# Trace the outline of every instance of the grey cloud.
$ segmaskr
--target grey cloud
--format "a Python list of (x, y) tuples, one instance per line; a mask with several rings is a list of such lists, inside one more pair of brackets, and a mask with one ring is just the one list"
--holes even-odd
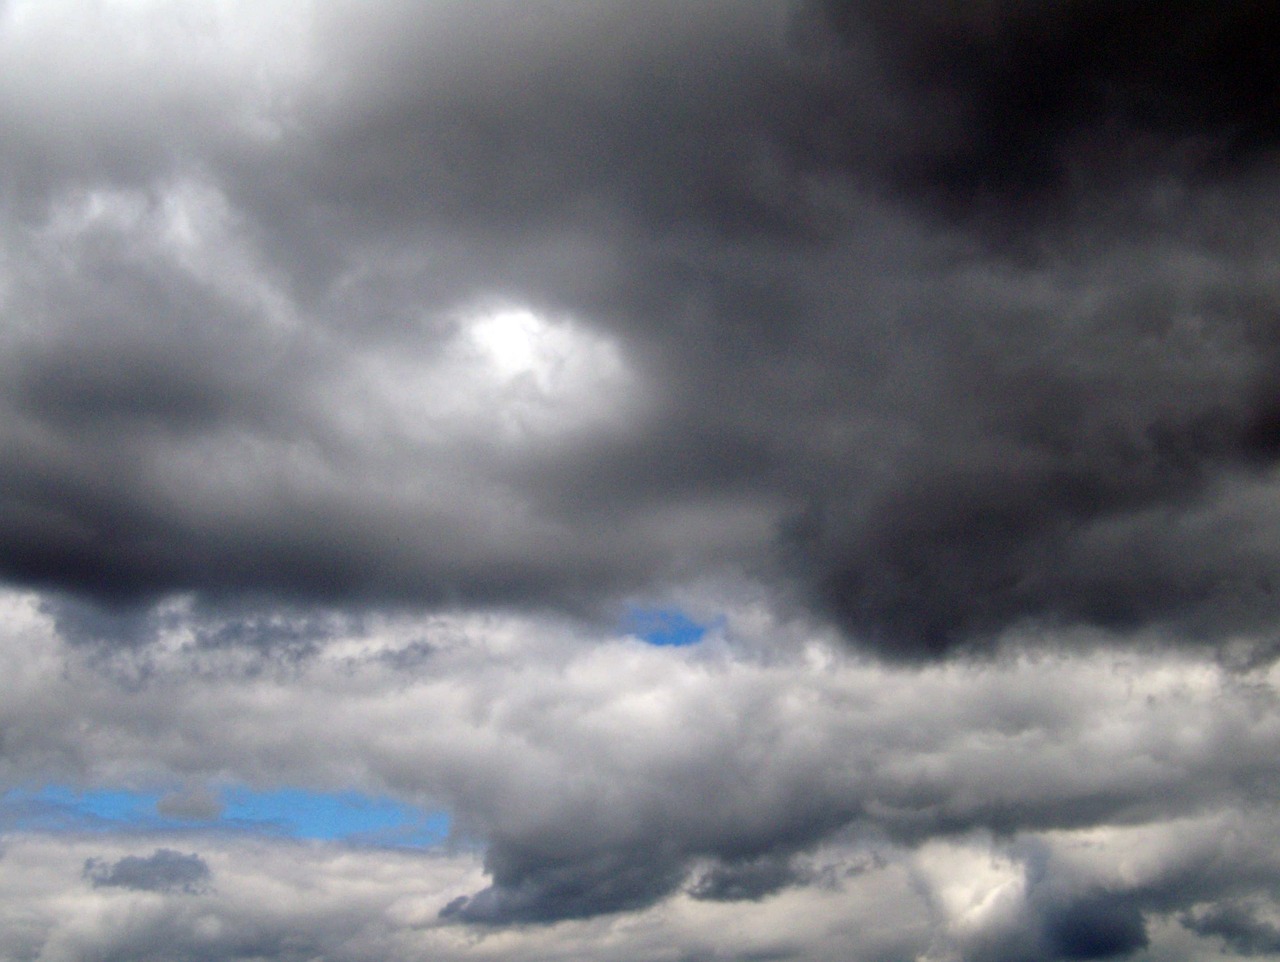
[(142, 891), (197, 894), (205, 890), (212, 876), (207, 863), (195, 853), (185, 854), (166, 848), (158, 848), (149, 856), (126, 856), (112, 863), (105, 863), (98, 859), (89, 859), (84, 866), (84, 876), (95, 887), (116, 887)]
[(800, 871), (785, 857), (768, 856), (737, 863), (721, 864), (714, 866), (698, 878), (688, 891), (693, 898), (714, 901), (757, 901), (806, 879), (805, 874)]
[(219, 794), (208, 789), (198, 787), (163, 795), (156, 803), (157, 813), (166, 817), (205, 821), (216, 819), (222, 815), (225, 806)]
[[(347, 604), (522, 605), (598, 613), (620, 596), (676, 581), (686, 570), (751, 570), (838, 622), (855, 642), (907, 661), (991, 644), (1010, 625), (1151, 627), (1210, 642), (1275, 624), (1274, 539), (1237, 535), (1277, 524), (1264, 491), (1277, 456), (1277, 293), (1269, 272), (1271, 175), (1255, 163), (1276, 133), (1255, 98), (1275, 81), (1253, 6), (1158, 17), (1152, 4), (899, 9), (873, 3), (782, 6), (730, 3), (522, 10), (508, 4), (330, 9), (301, 36), (308, 67), (267, 71), (267, 93), (240, 91), (217, 121), (218, 95), (236, 76), (205, 64), (185, 89), (203, 108), (162, 133), (172, 152), (139, 135), (124, 140), (148, 157), (164, 152), (164, 176), (139, 159), (128, 182), (88, 166), (71, 181), (50, 180), (44, 214), (6, 218), (11, 316), (39, 317), (37, 334), (17, 326), (6, 341), (4, 406), (12, 454), (1, 479), (0, 567), (9, 579), (140, 606), (173, 592)], [(636, 380), (641, 412), (608, 427), (504, 447), (494, 422), (466, 427), (449, 405), (475, 391), (475, 377), (429, 375), (459, 333), (458, 312), (489, 297), (527, 304), (613, 343)], [(1120, 179), (1073, 193), (1073, 171), (1117, 155), (1082, 143), (1105, 126), (1123, 142), (1209, 140), (1208, 159), (1186, 168), (1134, 157)], [(386, 373), (399, 362), (427, 396), (395, 395)], [(991, 241), (982, 197), (995, 198), (1009, 243)], [(276, 96), (270, 137), (243, 120)], [(65, 103), (35, 98), (26, 109), (54, 117)], [(1173, 44), (1188, 56), (1166, 69), (1156, 54)], [(1052, 218), (1034, 198), (1057, 195)]]
[[(19, 865), (1, 861), (0, 953), (21, 959), (59, 951), (70, 959), (225, 960), (257, 958), (299, 961), (319, 956), (345, 962), (371, 958), (460, 960), (474, 958), (621, 962), (641, 958), (834, 960), (851, 951), (866, 959), (908, 958), (925, 947), (917, 926), (909, 922), (890, 934), (873, 925), (862, 931), (841, 932), (850, 912), (857, 913), (878, 890), (868, 882), (860, 892), (828, 893), (830, 902), (781, 918), (777, 931), (766, 933), (729, 929), (700, 903), (639, 913), (636, 926), (601, 925), (599, 920), (567, 921), (554, 926), (515, 926), (492, 938), (476, 938), (423, 912), (475, 878), (476, 864), (468, 854), (448, 856), (267, 844), (239, 844), (212, 838), (208, 843), (219, 852), (219, 886), (198, 899), (156, 898), (122, 889), (65, 888), (65, 878), (84, 849), (65, 840), (25, 837), (15, 840)], [(879, 878), (879, 891), (892, 890), (915, 909), (916, 899), (899, 877)], [(890, 908), (879, 921), (894, 927), (907, 914)]]
[[(1, 676), (5, 774), (15, 783), (101, 768), (192, 785), (232, 778), (254, 786), (346, 786), (451, 813), (465, 874), (430, 896), (409, 898), (401, 909), (420, 924), (559, 933), (642, 918), (759, 918), (772, 932), (848, 895), (882, 890), (915, 921), (897, 920), (917, 956), (919, 927), (967, 959), (1104, 957), (1147, 940), (1165, 952), (1169, 926), (1211, 917), (1212, 906), (1257, 902), (1259, 923), (1266, 924), (1277, 877), (1269, 804), (1276, 775), (1275, 698), (1269, 667), (1222, 666), (1187, 653), (1079, 651), (907, 668), (877, 665), (810, 638), (804, 653), (760, 645), (756, 656), (738, 630), (776, 641), (788, 631), (751, 608), (729, 614), (725, 637), (677, 650), (569, 634), (565, 624), (460, 612), (454, 619), (371, 616), (300, 661), (275, 670), (239, 671), (243, 656), (264, 654), (257, 641), (182, 647), (191, 627), (181, 619), (149, 645), (146, 683), (126, 686), (102, 668), (99, 648), (59, 641), (51, 615), (8, 599)], [(153, 860), (118, 852), (91, 864), (86, 878), (118, 881), (91, 890), (122, 893), (125, 880), (147, 885)], [(425, 638), (435, 646), (418, 671), (382, 655), (415, 648)], [(239, 891), (227, 878), (246, 853), (218, 860), (218, 888)], [(862, 907), (843, 921), (862, 928), (888, 909)], [(407, 884), (414, 870), (374, 873), (387, 885)], [(203, 802), (190, 795), (163, 803), (190, 813)], [(282, 868), (303, 855), (261, 857)], [(279, 930), (258, 916), (247, 932)]]
[(1273, 108), (1280, 79), (1268, 50), (1275, 40), (1275, 24), (1262, 8), (1252, 3), (1215, 4), (1193, 0), (1171, 6), (1139, 0), (1121, 4), (1086, 2), (1063, 6), (1046, 3), (934, 3), (908, 12), (888, 3), (835, 0), (818, 4), (852, 49), (868, 50), (889, 78), (903, 117), (895, 137), (902, 185), (969, 214), (989, 203), (1060, 203), (1063, 193), (1081, 190), (1106, 191), (1129, 179), (1168, 173), (1203, 182), (1264, 160), (1280, 134)]
[(482, 924), (503, 924), (556, 921), (638, 909), (652, 904), (675, 890), (685, 876), (685, 867), (677, 853), (656, 852), (649, 846), (632, 848), (612, 847), (594, 854), (564, 858), (553, 852), (530, 851), (530, 844), (494, 838), (486, 855), (485, 866), (495, 883), (473, 895), (454, 899), (441, 910), (441, 917)]
[(61, 637), (72, 644), (97, 651), (99, 668), (129, 667), (142, 675), (149, 673), (150, 646), (180, 636), (183, 649), (195, 654), (224, 650), (234, 654), (238, 671), (280, 669), (307, 661), (337, 636), (359, 632), (363, 613), (356, 610), (339, 611), (230, 600), (207, 603), (191, 598), (174, 598), (152, 607), (117, 601), (99, 602), (66, 594), (41, 597), (39, 611), (49, 617)]
[[(901, 721), (902, 741), (884, 739), (885, 726), (899, 727), (882, 716), (866, 730), (880, 732), (867, 756), (845, 746), (859, 743), (861, 726), (839, 723), (817, 758), (794, 757), (795, 771), (783, 762), (765, 763), (768, 775), (746, 760), (787, 755), (786, 724), (774, 731), (762, 704), (743, 694), (755, 706), (749, 731), (764, 741), (740, 743), (745, 734), (723, 733), (738, 749), (700, 752), (693, 771), (663, 764), (583, 808), (578, 766), (560, 769), (547, 780), (564, 784), (559, 802), (541, 817), (534, 817), (517, 798), (508, 798), (501, 811), (489, 807), (506, 793), (486, 793), (489, 888), (445, 907), (445, 917), (487, 925), (549, 920), (633, 909), (674, 893), (701, 861), (712, 860), (712, 867), (693, 878), (689, 894), (703, 900), (759, 900), (794, 886), (815, 884), (825, 877), (791, 861), (842, 830), (911, 847), (984, 829), (1005, 836), (1188, 817), (1207, 807), (1245, 805), (1238, 792), (1264, 797), (1255, 750), (1223, 749), (1224, 770), (1210, 763), (1191, 785), (1179, 766), (1141, 760), (1167, 757), (1158, 723), (1138, 740), (1148, 748), (1120, 757), (1067, 758), (1048, 746), (1059, 737), (1081, 745), (1093, 739), (1068, 721), (1032, 720), (1043, 695), (1010, 702), (973, 692), (973, 711), (998, 721), (979, 723), (960, 705), (956, 716), (925, 721), (915, 712)], [(1149, 892), (1134, 894), (1136, 909), (1123, 908), (1121, 896), (1094, 896), (1070, 888), (1050, 888), (1019, 931), (1036, 946), (1054, 945), (1059, 957), (1139, 942), (1141, 913), (1170, 908)], [(1204, 866), (1194, 862), (1166, 886), (1180, 906), (1191, 896), (1186, 881)], [(682, 799), (715, 799), (710, 812), (689, 811)], [(535, 733), (521, 731), (536, 756), (548, 750)], [(968, 748), (990, 737), (1002, 746), (990, 754)], [(934, 707), (946, 698), (917, 695)], [(1119, 904), (1113, 919), (1100, 906)], [(1207, 882), (1205, 893), (1231, 882)]]
[[(1150, 948), (1156, 922), (1174, 922), (1219, 946), (1213, 951), (1231, 951), (1244, 957), (1267, 951), (1275, 931), (1265, 917), (1279, 867), (1269, 852), (1238, 844), (1230, 826), (1239, 825), (1234, 816), (1221, 816), (1214, 829), (1196, 825), (1193, 820), (1139, 829), (1152, 837), (1168, 836), (1155, 853), (1147, 851), (1144, 869), (1134, 877), (1119, 879), (1113, 866), (1099, 868), (1073, 864), (1069, 847), (1030, 837), (1010, 846), (1023, 861), (1025, 884), (1021, 906), (1003, 918), (970, 934), (963, 947), (965, 960), (1006, 959), (1090, 959), (1125, 958)], [(1177, 833), (1189, 830), (1185, 841)]]
[(1143, 916), (1139, 907), (1129, 903), (1114, 893), (1099, 891), (1086, 894), (1072, 902), (1054, 909), (1045, 921), (1046, 936), (1057, 957), (1069, 959), (1100, 959), (1127, 955), (1147, 946), (1148, 940)]
[[(284, 0), (199, 18), (105, 6), (91, 15), (0, 4), (0, 122), (0, 448), (0, 578), (41, 594), (13, 617), (0, 718), (7, 778), (172, 773), (172, 784), (350, 785), (448, 809), (486, 854), (480, 868), (385, 915), (430, 929), (511, 924), (534, 943), (611, 913), (763, 918), (863, 890), (861, 876), (809, 870), (816, 851), (850, 837), (892, 853), (872, 874), (896, 892), (908, 936), (859, 941), (863, 957), (1088, 958), (1176, 955), (1167, 930), (1243, 954), (1272, 944), (1274, 865), (1225, 844), (1171, 857), (1138, 880), (1071, 863), (1065, 836), (1238, 815), (1241, 837), (1260, 840), (1276, 773), (1270, 680), (1279, 610), (1280, 448), (1274, 21), (1258, 3), (846, 3), (327, 3), (311, 11)], [(694, 575), (753, 595), (704, 652), (637, 655), (611, 635), (626, 602), (670, 593)], [(364, 947), (331, 932), (290, 942), (303, 923), (245, 922), (242, 943), (177, 916), (150, 921), (188, 956), (443, 957), (379, 930)], [(985, 837), (1025, 870), (1025, 894), (981, 924), (947, 901), (961, 876), (928, 860)], [(121, 900), (183, 858), (170, 848), (91, 864), (87, 896)], [(546, 327), (483, 356), (472, 313), (529, 307)], [(732, 957), (712, 940), (648, 949), (650, 956)], [(889, 663), (878, 667), (826, 649), (829, 632)], [(215, 810), (191, 792), (162, 803), (173, 814)], [(124, 935), (97, 956), (150, 957)], [(1022, 848), (1033, 837), (1053, 851), (1042, 871)], [(795, 956), (845, 958), (836, 941)], [(567, 958), (548, 940), (527, 957)], [(544, 369), (516, 369), (545, 347)]]
[(691, 217), (752, 236), (764, 225), (794, 219), (783, 198), (761, 196), (766, 169), (753, 172), (753, 165), (770, 159), (760, 135), (792, 121), (775, 111), (795, 79), (786, 59), (787, 7), (764, 8), (717, 0), (695, 10), (663, 0), (644, 9), (546, 4), (531, 10), (507, 3), (478, 3), (463, 10), (391, 8), (381, 23), (349, 8), (333, 16), (335, 56), (342, 63), (365, 59), (374, 47), (381, 56), (356, 69), (320, 148), (301, 160), (316, 194), (365, 225), (389, 221), (421, 225), (441, 221), (468, 235), (480, 228), (506, 246), (535, 232), (575, 223), (594, 226), (601, 213), (625, 226), (670, 226)]
[(994, 962), (998, 960), (1084, 960), (1126, 958), (1149, 946), (1146, 919), (1141, 904), (1128, 893), (1098, 890), (1078, 894), (1052, 903), (1033, 905), (1028, 913), (1003, 926), (992, 927), (968, 939), (964, 949), (965, 962)]
[[(2, 701), (6, 764), (16, 780), (57, 770), (88, 773), (105, 756), (118, 771), (169, 772), (182, 785), (232, 778), (256, 785), (355, 785), (453, 815), (458, 837), (482, 844), (489, 883), (472, 886), (446, 917), (492, 925), (635, 911), (687, 891), (704, 901), (784, 898), (789, 890), (841, 883), (845, 875), (809, 864), (813, 851), (839, 837), (907, 850), (985, 830), (1004, 837), (1189, 819), (1202, 812), (1254, 811), (1269, 798), (1278, 758), (1269, 721), (1276, 708), (1265, 665), (1249, 671), (1184, 656), (1122, 655), (1072, 640), (1082, 653), (913, 669), (876, 667), (822, 648), (794, 654), (733, 636), (741, 629), (778, 644), (788, 630), (750, 609), (728, 615), (727, 637), (692, 649), (654, 649), (626, 639), (573, 635), (565, 623), (464, 614), (443, 618), (369, 616), (298, 659), (251, 636), (209, 647), (190, 643), (202, 624), (188, 612), (137, 654), (146, 669), (140, 678), (104, 661), (101, 647), (60, 643), (52, 616), (31, 608), (38, 620), (5, 648), (11, 687)], [(416, 662), (423, 641), (433, 648), (412, 671), (398, 652)], [(1179, 885), (1205, 871), (1206, 862), (1186, 870)]]
[(1280, 927), (1262, 917), (1261, 900), (1255, 898), (1220, 902), (1185, 913), (1181, 918), (1184, 925), (1198, 934), (1219, 938), (1233, 950), (1246, 957), (1280, 952)]

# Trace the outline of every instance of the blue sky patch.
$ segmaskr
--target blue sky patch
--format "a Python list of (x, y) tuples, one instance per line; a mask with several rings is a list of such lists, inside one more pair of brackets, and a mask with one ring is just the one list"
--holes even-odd
[(418, 846), (436, 844), (444, 840), (449, 831), (449, 818), (443, 813), (426, 813), (417, 808), (391, 799), (366, 796), (356, 792), (320, 793), (290, 788), (262, 792), (238, 788), (224, 792), (225, 809), (221, 821), (255, 830), (264, 830), (297, 838)]
[(710, 627), (695, 621), (679, 608), (671, 607), (652, 608), (633, 606), (627, 609), (620, 626), (623, 632), (633, 635), (650, 644), (658, 646), (687, 646), (699, 642)]
[(95, 789), (80, 791), (61, 785), (48, 785), (38, 789), (14, 789), (0, 796), (0, 830), (71, 831), (149, 831), (183, 829), (205, 829), (373, 845), (423, 847), (439, 844), (447, 838), (451, 822), (446, 812), (430, 812), (387, 798), (372, 797), (356, 792), (328, 793), (291, 788), (266, 791), (232, 786), (219, 793), (223, 812), (218, 817), (186, 818), (163, 815), (157, 806), (167, 793), (147, 790)]
[(155, 806), (161, 797), (159, 792), (106, 789), (79, 791), (60, 785), (48, 785), (37, 790), (13, 789), (0, 798), (0, 829), (8, 830), (71, 831), (107, 830), (124, 827), (162, 827), (166, 820), (158, 816)]

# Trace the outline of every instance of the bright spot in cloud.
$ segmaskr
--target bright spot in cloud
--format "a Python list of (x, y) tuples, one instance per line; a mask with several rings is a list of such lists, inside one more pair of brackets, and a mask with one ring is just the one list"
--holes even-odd
[(1025, 867), (1012, 859), (994, 854), (986, 847), (934, 842), (924, 847), (918, 857), (918, 868), (923, 877), (930, 880), (932, 889), (952, 928), (959, 932), (978, 931), (988, 925), (1015, 918), (1025, 895)]
[(548, 326), (529, 310), (513, 309), (499, 312), (472, 324), (469, 330), (470, 337), (496, 368), (505, 374), (512, 375), (525, 371), (536, 371), (541, 363), (545, 365), (547, 350), (551, 345), (547, 343), (551, 333)]
[(583, 393), (624, 373), (624, 366), (615, 345), (608, 339), (568, 320), (547, 320), (528, 308), (510, 307), (478, 315), (464, 324), (465, 336), (491, 374), (503, 382), (522, 377), (549, 399)]
[(614, 340), (573, 319), (545, 317), (526, 307), (513, 306), (465, 314), (448, 376), (458, 382), (457, 396), (505, 438), (551, 435), (602, 426), (628, 413), (635, 395), (634, 380)]
[(322, 402), (342, 432), (366, 445), (376, 436), (431, 447), (462, 443), (473, 451), (477, 438), (485, 443), (520, 444), (614, 429), (631, 423), (638, 410), (638, 383), (614, 339), (575, 319), (543, 316), (526, 307), (469, 307), (455, 313), (456, 330), (444, 346), (434, 341), (426, 350), (378, 348), (353, 365), (345, 386), (324, 385)]

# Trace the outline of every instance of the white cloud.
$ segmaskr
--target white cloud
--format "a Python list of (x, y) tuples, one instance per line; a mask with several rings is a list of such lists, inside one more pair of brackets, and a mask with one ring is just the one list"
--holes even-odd
[[(1226, 884), (1197, 867), (1226, 860), (1263, 886), (1280, 871), (1264, 854), (1271, 829), (1264, 790), (1242, 792), (1242, 772), (1260, 773), (1278, 756), (1273, 669), (1241, 677), (1192, 657), (1132, 654), (1052, 655), (911, 670), (879, 668), (815, 638), (807, 646), (758, 658), (752, 632), (796, 631), (753, 611), (727, 611), (724, 633), (698, 647), (664, 650), (538, 618), (489, 615), (373, 616), (348, 626), (299, 659), (278, 659), (268, 639), (214, 647), (202, 642), (199, 613), (177, 599), (155, 641), (132, 650), (66, 645), (35, 595), (5, 595), (1, 711), (8, 785), (51, 779), (83, 784), (171, 788), (233, 780), (260, 787), (353, 788), (451, 812), (458, 835), (502, 859), (533, 845), (558, 867), (665, 847), (677, 876), (765, 851), (800, 860), (792, 882), (759, 903), (703, 903), (672, 891), (638, 914), (482, 937), (493, 959), (548, 952), (622, 954), (678, 934), (690, 946), (726, 946), (715, 934), (732, 926), (745, 953), (772, 945), (801, 959), (827, 959), (842, 924), (862, 920), (864, 944), (966, 954), (1015, 932), (1038, 912), (1053, 926), (1058, 899), (1082, 898), (1095, 889), (1129, 893), (1153, 919), (1188, 909)], [(419, 869), (376, 870), (384, 881), (343, 894), (349, 881), (316, 882), (394, 956), (461, 937), (435, 917), (452, 899), (484, 888), (478, 853), (395, 855), (285, 846), (269, 857), (215, 836), (198, 840), (214, 874), (219, 932), (236, 930), (246, 912), (261, 933), (305, 928), (317, 909), (280, 873), (335, 872), (354, 859), (368, 873), (382, 860)], [(54, 958), (79, 959), (91, 944), (113, 945), (165, 920), (195, 939), (211, 925), (143, 893), (79, 892), (66, 867), (89, 857), (118, 858), (126, 839), (16, 836), (0, 869), (13, 872), (38, 850), (64, 867), (39, 898), (64, 901), (57, 911), (30, 895), (14, 932), (47, 931)], [(1180, 879), (1200, 871), (1204, 894), (1177, 895)], [(194, 839), (156, 839), (153, 847), (192, 851)], [(321, 927), (339, 958), (348, 933)], [(126, 928), (115, 900), (138, 900)], [(432, 884), (437, 865), (452, 882)]]

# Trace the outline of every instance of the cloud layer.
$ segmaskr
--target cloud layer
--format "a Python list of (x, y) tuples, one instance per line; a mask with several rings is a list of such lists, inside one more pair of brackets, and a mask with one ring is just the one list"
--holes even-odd
[[(23, 872), (20, 852), (76, 868), (58, 885), (87, 899), (158, 893), (154, 921), (198, 940), (192, 895), (230, 931), (252, 930), (224, 872), (265, 873), (254, 885), (279, 886), (278, 894), (254, 906), (260, 924), (281, 933), (307, 926), (291, 905), (313, 885), (289, 874), (304, 870), (390, 873), (383, 894), (352, 897), (357, 929), (383, 932), (403, 958), (462, 926), (518, 955), (584, 940), (582, 952), (656, 952), (651, 936), (714, 947), (717, 926), (747, 913), (819, 913), (817, 929), (774, 919), (730, 951), (749, 958), (751, 939), (778, 945), (778, 958), (839, 958), (853, 925), (887, 912), (887, 922), (851, 945), (875, 958), (1104, 958), (1155, 945), (1157, 958), (1188, 958), (1217, 947), (1266, 947), (1277, 875), (1271, 798), (1279, 755), (1274, 669), (1211, 664), (1188, 654), (1079, 653), (917, 669), (891, 668), (849, 657), (839, 640), (768, 620), (758, 608), (735, 609), (715, 636), (689, 648), (655, 647), (628, 636), (590, 637), (536, 621), (477, 617), (383, 620), (337, 637), (301, 660), (266, 657), (261, 646), (206, 647), (182, 625), (143, 649), (105, 655), (63, 640), (32, 597), (9, 597), (4, 704), (6, 779), (12, 784), (43, 778), (142, 787), (212, 785), (232, 777), (257, 788), (354, 786), (453, 813), (453, 841), (436, 850), (327, 848), (200, 829), (153, 828), (128, 838), (13, 831), (0, 873)], [(13, 903), (24, 945), (56, 944), (80, 923), (30, 897)], [(383, 931), (385, 905), (411, 898), (417, 923)], [(511, 923), (557, 923), (546, 932), (499, 938)], [(326, 928), (314, 935), (342, 958), (342, 943)], [(347, 883), (333, 880), (331, 899), (344, 900)], [(214, 941), (203, 952), (244, 953)]]
[(174, 591), (377, 601), (537, 604), (578, 610), (709, 567), (771, 571), (866, 644), (907, 659), (987, 641), (1012, 624), (1159, 626), (1205, 640), (1274, 622), (1272, 481), (1278, 405), (1268, 91), (1274, 88), (1264, 15), (1252, 5), (1170, 19), (1148, 5), (932, 7), (913, 16), (876, 4), (595, 7), (579, 16), (551, 2), (523, 12), (489, 4), (232, 10), (200, 20), (182, 8), (101, 8), (101, 32), (140, 38), (108, 49), (94, 84), (40, 86), (35, 72), (88, 37), (55, 31), (61, 8), (20, 5), (7, 15), (4, 42), (16, 61), (5, 109), (14, 129), (6, 226), (3, 570), (15, 581), (112, 599), (150, 600)]
[[(527, 958), (1002, 960), (1277, 954), (1275, 630), (1280, 619), (1280, 369), (1276, 21), (1262, 3), (885, 3), (874, 0), (574, 2), (73, 3), (7, 0), (0, 11), (0, 713), (0, 787), (28, 800), (49, 784), (156, 793), (160, 815), (209, 823), (106, 831), (0, 824), (1, 957), (58, 959)], [(300, 843), (217, 831), (229, 785), (265, 792), (359, 793), (450, 815), (451, 840), (413, 852), (369, 843)], [(653, 624), (686, 643), (655, 646)]]

